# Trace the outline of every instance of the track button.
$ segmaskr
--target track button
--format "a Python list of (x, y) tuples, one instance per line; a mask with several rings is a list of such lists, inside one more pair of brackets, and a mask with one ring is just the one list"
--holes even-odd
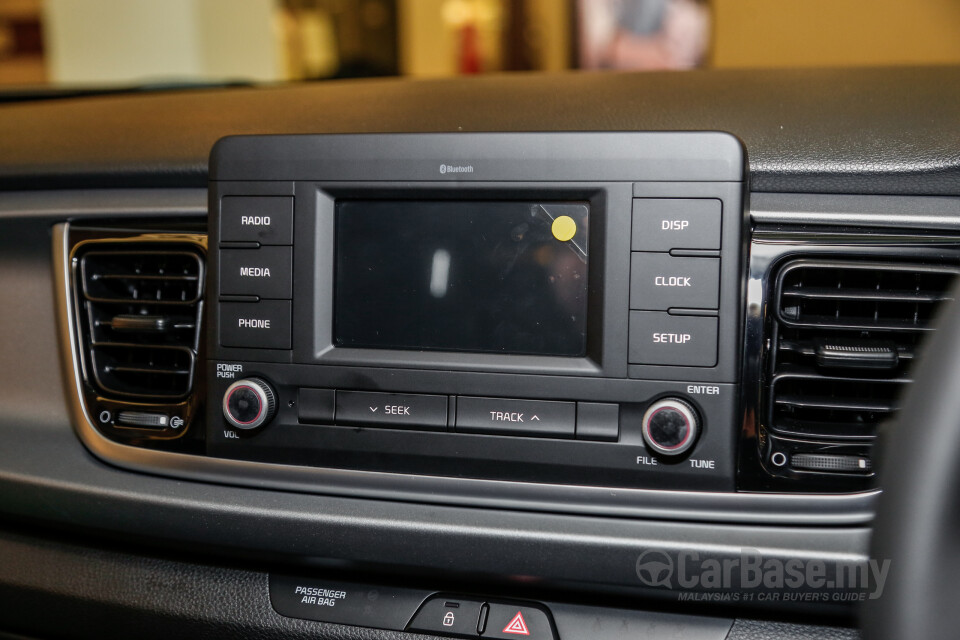
[(458, 397), (457, 406), (456, 432), (535, 437), (564, 438), (575, 438), (576, 403), (572, 402), (510, 399), (473, 397)]

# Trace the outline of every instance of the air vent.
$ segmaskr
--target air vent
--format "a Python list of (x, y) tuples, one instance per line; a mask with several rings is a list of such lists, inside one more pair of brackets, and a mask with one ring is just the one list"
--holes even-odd
[(950, 285), (959, 269), (950, 266), (880, 262), (845, 262), (802, 259), (786, 263), (779, 271), (773, 306), (775, 318), (771, 345), (766, 425), (771, 437), (766, 454), (773, 468), (789, 471), (870, 475), (870, 445), (879, 424), (896, 413), (903, 390), (910, 382), (910, 367), (925, 336), (930, 332), (938, 305), (949, 297)]
[(75, 263), (78, 281), (78, 308), (81, 318), (81, 337), (85, 346), (84, 363), (88, 381), (108, 397), (155, 402), (181, 400), (189, 394), (193, 386), (199, 343), (204, 275), (203, 256), (188, 243), (146, 244), (89, 243), (77, 256)]

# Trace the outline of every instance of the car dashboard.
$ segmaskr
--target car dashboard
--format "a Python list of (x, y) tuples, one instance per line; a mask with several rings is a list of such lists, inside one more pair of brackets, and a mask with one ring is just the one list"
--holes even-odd
[(869, 556), (882, 434), (895, 415), (960, 267), (960, 144), (956, 114), (958, 69), (944, 68), (539, 75), (427, 81), (380, 80), (73, 99), (0, 107), (0, 336), (0, 513), (0, 632), (29, 637), (143, 636), (400, 638), (415, 633), (445, 637), (854, 638), (862, 604), (882, 593), (886, 574)]

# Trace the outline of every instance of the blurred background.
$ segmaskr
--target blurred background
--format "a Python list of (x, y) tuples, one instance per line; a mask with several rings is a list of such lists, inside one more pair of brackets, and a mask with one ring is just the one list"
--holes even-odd
[(960, 0), (551, 0), (0, 0), (0, 86), (63, 86), (223, 82), (274, 82), (397, 75), (428, 77), (510, 71), (584, 69), (663, 69), (832, 66), (960, 63)]

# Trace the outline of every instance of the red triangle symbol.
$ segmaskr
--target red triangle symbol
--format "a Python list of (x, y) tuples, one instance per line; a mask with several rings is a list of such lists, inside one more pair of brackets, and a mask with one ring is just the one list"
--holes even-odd
[(502, 633), (521, 635), (531, 635), (520, 610), (514, 617), (505, 627), (502, 631)]

